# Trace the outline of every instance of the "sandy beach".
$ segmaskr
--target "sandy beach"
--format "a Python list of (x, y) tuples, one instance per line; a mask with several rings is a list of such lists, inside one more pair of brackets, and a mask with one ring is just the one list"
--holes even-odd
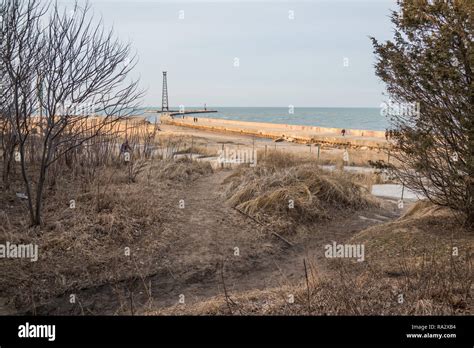
[(347, 129), (344, 137), (341, 133), (342, 129), (336, 128), (329, 128), (309, 126), (240, 121), (219, 119), (200, 117), (196, 118), (192, 116), (177, 116), (171, 117), (164, 113), (161, 117), (161, 124), (166, 125), (171, 125), (221, 133), (245, 135), (255, 137), (284, 140), (288, 142), (296, 142), (306, 144), (316, 143), (323, 144), (329, 144), (337, 146), (380, 148), (387, 148), (387, 143), (384, 132), (372, 130), (355, 130)]

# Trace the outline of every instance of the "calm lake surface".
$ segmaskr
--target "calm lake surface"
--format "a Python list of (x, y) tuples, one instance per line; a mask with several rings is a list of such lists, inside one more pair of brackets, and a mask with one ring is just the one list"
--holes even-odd
[[(202, 114), (201, 117), (220, 118), (230, 120), (261, 122), (284, 124), (306, 125), (315, 126), (340, 128), (355, 129), (378, 130), (384, 130), (389, 127), (388, 119), (381, 115), (380, 108), (367, 108), (315, 107), (299, 108), (295, 107), (294, 109), (279, 107), (221, 107), (207, 106), (207, 109), (218, 110), (217, 113)], [(186, 107), (186, 110), (199, 109), (205, 108), (201, 106), (199, 107)], [(146, 110), (160, 110), (160, 107), (147, 107)], [(153, 122), (155, 116), (152, 114), (146, 114)], [(173, 107), (172, 110), (179, 110), (179, 107)]]

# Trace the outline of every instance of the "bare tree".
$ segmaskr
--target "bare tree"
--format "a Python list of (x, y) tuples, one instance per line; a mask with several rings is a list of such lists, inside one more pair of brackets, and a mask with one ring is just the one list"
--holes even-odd
[[(105, 31), (101, 21), (96, 20), (91, 14), (89, 4), (82, 8), (77, 3), (71, 8), (62, 8), (56, 3), (49, 6), (47, 13), (40, 11), (40, 16), (31, 17), (27, 15), (29, 22), (19, 22), (13, 32), (34, 31), (35, 35), (26, 36), (25, 40), (21, 40), (17, 51), (23, 50), (25, 45), (36, 50), (31, 57), (27, 76), (12, 76), (11, 81), (20, 85), (25, 84), (29, 87), (22, 90), (21, 97), (29, 101), (30, 110), (24, 110), (14, 97), (14, 104), (18, 112), (12, 116), (14, 131), (19, 134), (22, 173), (28, 198), (31, 223), (37, 225), (41, 223), (41, 214), (44, 187), (49, 166), (72, 150), (84, 145), (88, 141), (100, 134), (106, 133), (112, 130), (112, 126), (135, 112), (142, 93), (138, 89), (138, 82), (130, 80), (128, 76), (136, 63), (136, 57), (131, 55), (131, 46), (122, 44), (115, 38), (112, 31)], [(35, 154), (38, 164), (33, 167), (25, 159), (24, 145), (27, 140), (34, 137)], [(22, 63), (13, 61), (5, 66), (7, 71), (16, 71)], [(19, 6), (19, 13), (30, 13), (29, 8)], [(31, 0), (34, 8), (38, 8), (37, 1)], [(33, 128), (37, 134), (32, 136)], [(12, 34), (13, 41), (16, 34)]]
[[(46, 12), (46, 7), (42, 6), (36, 1), (21, 2), (4, 0), (1, 5), (2, 13), (2, 44), (0, 54), (0, 62), (2, 69), (2, 77), (3, 87), (1, 97), (2, 127), (3, 132), (4, 160), (8, 166), (4, 170), (4, 180), (8, 180), (8, 174), (15, 146), (18, 145), (21, 163), (23, 179), (28, 182), (25, 159), (25, 149), (27, 140), (30, 134), (29, 124), (38, 104), (36, 96), (36, 72), (42, 62), (38, 59), (41, 54), (42, 29), (39, 24), (39, 20)], [(32, 204), (29, 185), (26, 186), (30, 208)]]
[[(0, 59), (0, 144), (3, 158), (2, 181), (4, 190), (8, 189), (9, 185), (9, 177), (12, 166), (14, 151), (16, 144), (17, 146), (16, 138), (13, 133), (11, 125), (9, 124), (7, 115), (9, 111), (10, 100), (11, 94), (7, 84), (7, 80), (5, 77), (5, 72), (4, 65)], [(4, 40), (3, 39), (3, 23), (4, 13), (6, 10), (6, 3), (0, 1), (0, 47), (3, 47)]]
[[(10, 124), (12, 108), (11, 109), (12, 95), (8, 82), (9, 80), (5, 70), (2, 60), (0, 60), (0, 141), (3, 159), (2, 178), (3, 186), (4, 190), (8, 190), (10, 182), (9, 178), (11, 169), (13, 168), (14, 151), (18, 143), (17, 139)], [(9, 3), (3, 0), (0, 4), (0, 48), (4, 48), (4, 34), (8, 24), (4, 19), (7, 13)]]

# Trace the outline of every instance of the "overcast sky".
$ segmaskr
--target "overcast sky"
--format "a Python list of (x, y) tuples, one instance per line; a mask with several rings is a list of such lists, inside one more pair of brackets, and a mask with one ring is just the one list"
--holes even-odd
[[(170, 105), (200, 106), (205, 103), (209, 106), (284, 106), (292, 105), (296, 107), (323, 106), (359, 106), (378, 107), (382, 101), (383, 85), (375, 75), (373, 65), (375, 61), (369, 35), (383, 40), (391, 38), (393, 30), (389, 18), (389, 11), (396, 8), (394, 0), (287, 1), (175, 1), (91, 0), (91, 4), (95, 15), (101, 16), (106, 26), (113, 26), (117, 35), (122, 40), (131, 42), (140, 59), (135, 72), (140, 75), (142, 87), (148, 89), (144, 105), (161, 105), (162, 70), (167, 70)], [(348, 65), (344, 66), (345, 57)]]

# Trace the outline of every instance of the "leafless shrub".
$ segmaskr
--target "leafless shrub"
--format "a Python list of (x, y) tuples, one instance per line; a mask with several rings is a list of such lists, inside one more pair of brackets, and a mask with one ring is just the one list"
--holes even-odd
[(127, 77), (135, 64), (135, 57), (130, 55), (130, 46), (122, 44), (115, 39), (112, 32), (105, 32), (100, 22), (96, 23), (90, 13), (89, 4), (82, 8), (75, 3), (72, 16), (56, 3), (44, 8), (39, 1), (31, 0), (25, 3), (15, 0), (2, 5), (4, 22), (2, 37), (4, 41), (1, 52), (0, 62), (7, 76), (8, 94), (2, 99), (9, 110), (5, 114), (19, 147), (21, 170), (27, 196), (31, 223), (38, 226), (41, 222), (42, 198), (48, 171), (54, 163), (64, 158), (69, 165), (81, 148), (97, 145), (95, 152), (88, 154), (92, 160), (105, 156), (111, 147), (105, 146), (120, 129), (113, 126), (134, 113), (141, 95), (137, 81), (128, 81)]

